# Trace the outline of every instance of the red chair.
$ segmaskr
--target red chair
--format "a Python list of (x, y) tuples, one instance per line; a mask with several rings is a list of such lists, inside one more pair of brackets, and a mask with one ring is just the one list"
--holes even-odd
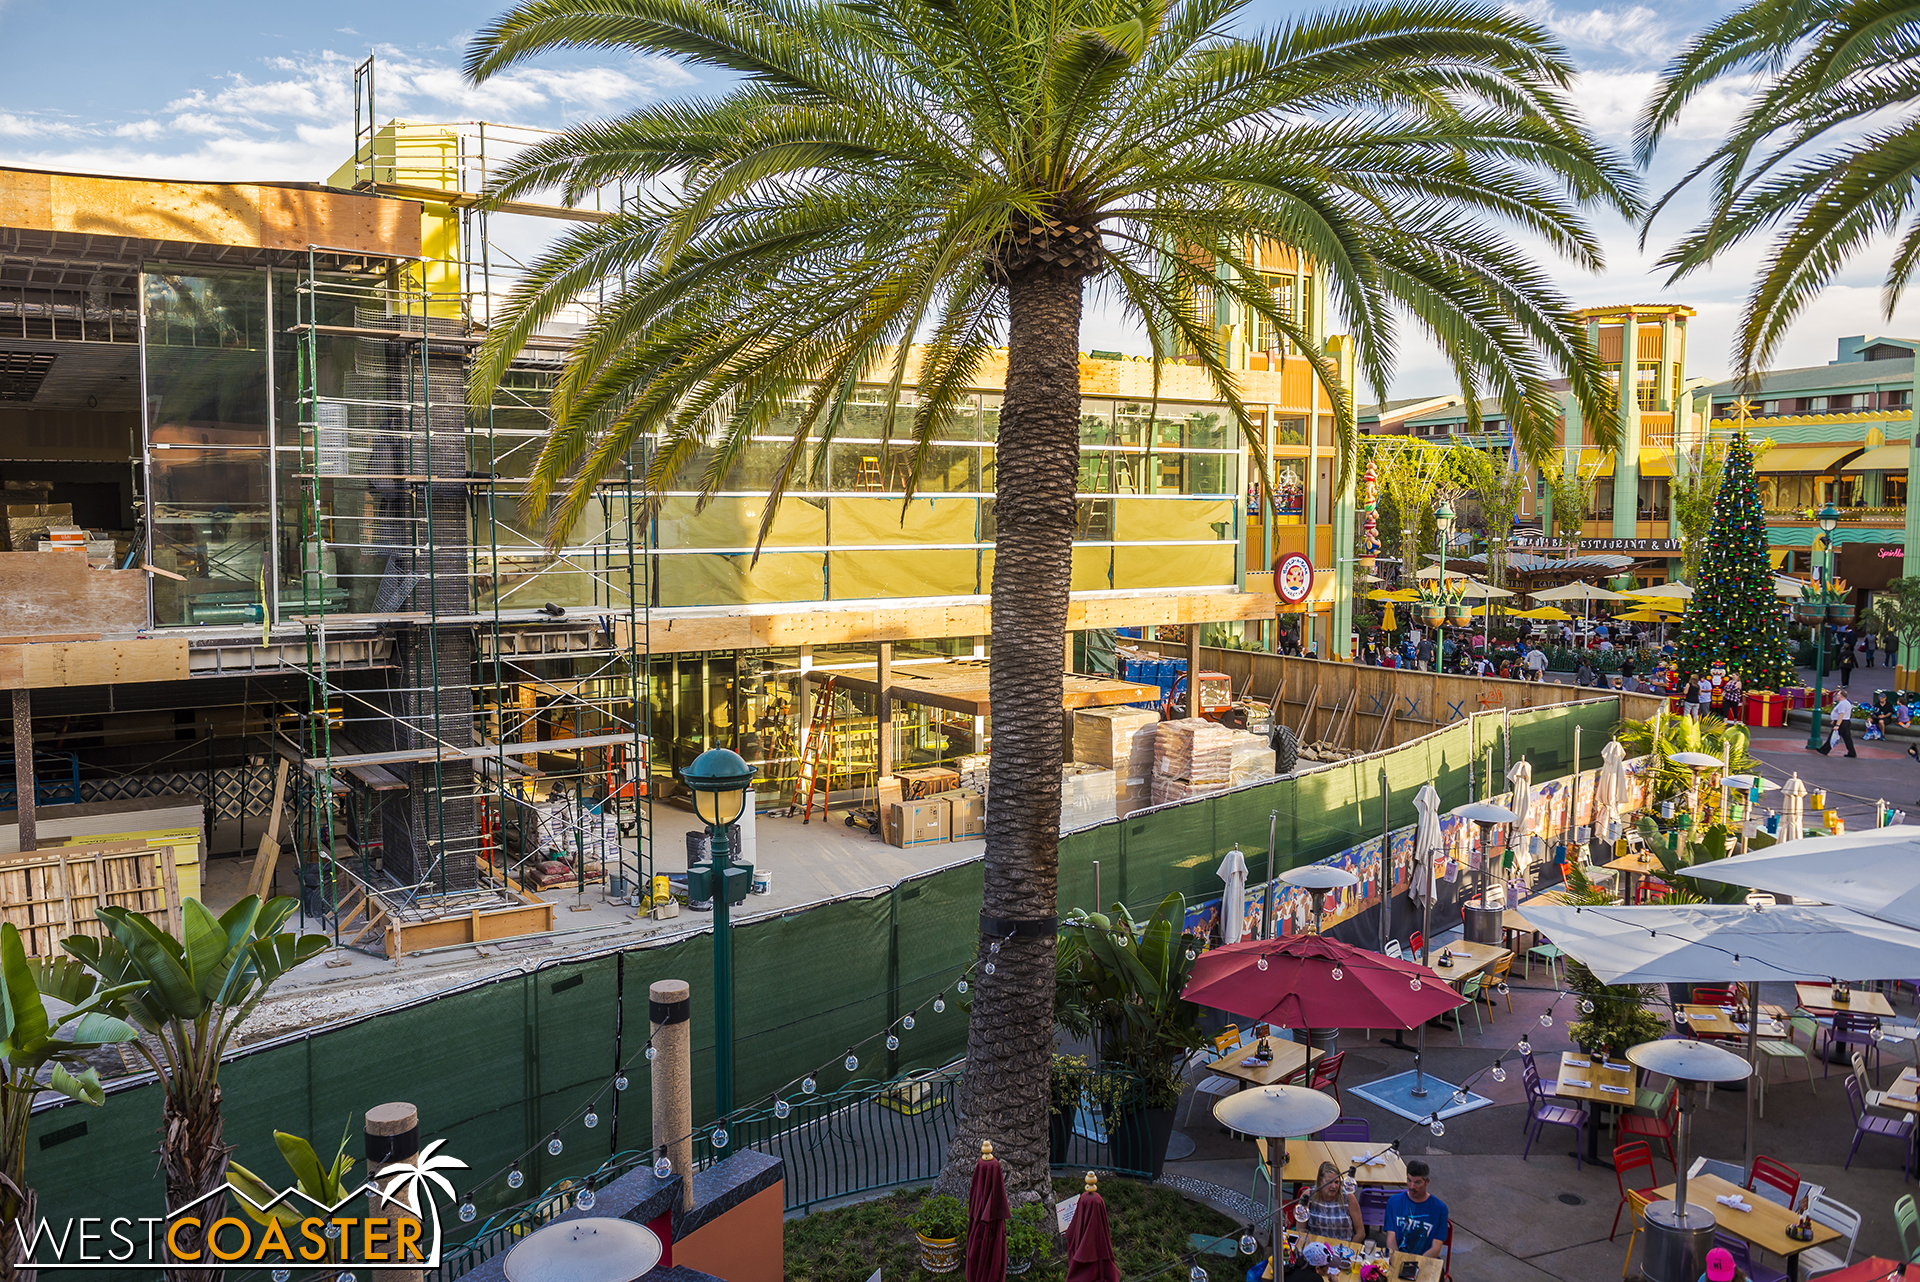
[[(1627, 1206), (1630, 1193), (1638, 1196), (1644, 1201), (1650, 1202), (1654, 1191), (1659, 1185), (1650, 1145), (1643, 1141), (1630, 1141), (1614, 1145), (1613, 1156), (1620, 1195), (1620, 1201), (1609, 1237), (1610, 1242), (1616, 1236), (1619, 1217)], [(1629, 1172), (1633, 1172), (1633, 1182), (1629, 1180)], [(1639, 1173), (1642, 1169), (1645, 1173), (1643, 1178)]]
[(1422, 960), (1420, 956), (1425, 943), (1423, 933), (1416, 931), (1410, 935), (1408, 943), (1408, 959), (1417, 961)]
[(1692, 991), (1693, 999), (1692, 1004), (1701, 1005), (1719, 1005), (1734, 1006), (1738, 1005), (1733, 987), (1724, 985), (1720, 986), (1696, 985)]
[(1680, 1092), (1677, 1088), (1672, 1092), (1660, 1113), (1654, 1116), (1626, 1113), (1618, 1118), (1616, 1137), (1621, 1138), (1632, 1136), (1662, 1142), (1670, 1164), (1675, 1164), (1674, 1138), (1678, 1112)]
[(1287, 1076), (1281, 1084), (1296, 1085), (1303, 1084), (1314, 1090), (1331, 1090), (1338, 1102), (1340, 1101), (1339, 1080), (1344, 1061), (1344, 1051), (1320, 1059), (1309, 1066), (1305, 1065)]
[(1784, 1194), (1784, 1199), (1775, 1199), (1791, 1209), (1797, 1201), (1801, 1179), (1793, 1169), (1774, 1159), (1763, 1155), (1756, 1155), (1746, 1188), (1751, 1191), (1759, 1191), (1761, 1185), (1766, 1185)]

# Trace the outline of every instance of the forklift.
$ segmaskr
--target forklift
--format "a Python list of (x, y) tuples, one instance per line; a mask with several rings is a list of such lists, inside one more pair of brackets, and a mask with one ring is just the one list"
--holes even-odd
[[(1247, 705), (1234, 700), (1230, 678), (1226, 674), (1207, 671), (1199, 674), (1199, 709), (1202, 717), (1236, 730), (1245, 730), (1250, 722)], [(1181, 674), (1162, 701), (1160, 710), (1163, 721), (1187, 717), (1187, 675)]]

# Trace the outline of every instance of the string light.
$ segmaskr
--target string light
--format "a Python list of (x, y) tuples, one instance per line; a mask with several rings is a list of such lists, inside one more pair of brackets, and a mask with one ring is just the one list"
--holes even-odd
[(588, 1129), (593, 1129), (597, 1127), (599, 1119), (596, 1112), (589, 1108), (588, 1112), (583, 1116), (582, 1121), (583, 1125)]
[(910, 1031), (914, 1029), (916, 1021), (915, 1014), (910, 1012), (902, 1018), (901, 1025), (903, 1029)]
[(885, 1045), (889, 1051), (893, 1051), (898, 1050), (900, 1044), (899, 1039), (896, 1035), (889, 1034), (886, 1039)]
[(597, 1203), (597, 1196), (592, 1182), (590, 1180), (580, 1191), (575, 1200), (575, 1207), (582, 1211), (592, 1211)]
[(510, 1188), (517, 1189), (523, 1185), (525, 1178), (518, 1161), (514, 1161), (505, 1181)]
[(623, 1071), (615, 1076), (613, 1084), (616, 1091), (620, 1091), (624, 1092), (628, 1087), (629, 1081), (627, 1074)]
[(850, 1048), (844, 1060), (845, 1066), (848, 1072), (853, 1072), (857, 1070), (859, 1062), (856, 1054)]
[(650, 1039), (646, 1044), (644, 1053), (647, 1060), (652, 1061), (656, 1059), (658, 1053)]
[(714, 1129), (710, 1137), (713, 1147), (717, 1149), (722, 1149), (726, 1147), (730, 1138), (724, 1123)]
[(811, 1095), (816, 1093), (817, 1089), (817, 1082), (814, 1076), (809, 1074), (802, 1081), (801, 1088), (804, 1094)]
[(946, 1006), (943, 994), (936, 997), (932, 1005), (933, 1011), (937, 1014), (944, 1013)]
[(477, 1217), (477, 1210), (472, 1193), (468, 1192), (460, 1204), (458, 1211), (461, 1222), (470, 1223)]
[(653, 1172), (657, 1179), (664, 1180), (671, 1178), (673, 1170), (671, 1161), (667, 1154), (666, 1149), (662, 1146), (653, 1165)]
[(554, 1131), (547, 1143), (547, 1151), (549, 1155), (556, 1156), (560, 1155), (564, 1147), (559, 1131)]

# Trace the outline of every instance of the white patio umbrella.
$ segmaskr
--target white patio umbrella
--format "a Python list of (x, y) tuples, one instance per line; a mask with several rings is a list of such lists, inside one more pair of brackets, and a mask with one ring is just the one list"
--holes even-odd
[(1694, 596), (1693, 589), (1684, 583), (1676, 581), (1650, 588), (1633, 591), (1630, 595), (1636, 598), (1649, 598), (1660, 600), (1688, 601)]
[(1804, 811), (1805, 801), (1809, 790), (1794, 772), (1782, 789), (1783, 803), (1780, 831), (1777, 836), (1776, 845), (1805, 839)]
[(1602, 765), (1597, 777), (1595, 794), (1596, 828), (1603, 832), (1610, 832), (1610, 825), (1622, 821), (1621, 811), (1626, 799), (1628, 782), (1625, 767), (1626, 749), (1616, 740), (1610, 740), (1602, 749)]
[(1225, 886), (1222, 901), (1221, 936), (1223, 944), (1234, 944), (1240, 940), (1244, 925), (1246, 885), (1248, 870), (1243, 854), (1237, 845), (1227, 852), (1217, 872)]
[(1516, 848), (1518, 860), (1522, 873), (1530, 872), (1533, 861), (1531, 838), (1525, 833), (1531, 817), (1533, 798), (1530, 761), (1523, 759), (1513, 763), (1505, 773), (1511, 792), (1511, 808), (1517, 816), (1512, 825), (1509, 844)]
[(1559, 601), (1572, 600), (1595, 601), (1625, 601), (1633, 599), (1624, 594), (1582, 582), (1573, 582), (1553, 588), (1532, 592), (1531, 597), (1537, 601)]
[(1804, 581), (1780, 575), (1774, 575), (1775, 595), (1782, 598), (1791, 599), (1798, 599), (1804, 592), (1808, 585)]
[[(1791, 852), (1777, 846), (1733, 859), (1714, 861), (1693, 871), (1693, 876), (1848, 908), (1879, 921), (1920, 930), (1920, 826), (1898, 825), (1835, 837), (1823, 837), (1793, 844)], [(1791, 800), (1797, 776), (1783, 790)], [(1831, 963), (1821, 973), (1832, 973)]]
[[(1920, 961), (1920, 931), (1866, 917), (1847, 908), (1798, 904), (1782, 906), (1727, 905), (1615, 906), (1529, 905), (1528, 919), (1607, 984), (1793, 981), (1892, 977), (1910, 974)], [(1746, 1166), (1752, 1167), (1754, 1090), (1747, 1091)], [(1748, 1025), (1747, 1056), (1750, 1066), (1757, 1064), (1758, 1020)], [(1713, 861), (1713, 866), (1755, 862), (1755, 857)]]
[(1415, 901), (1430, 909), (1433, 895), (1433, 870), (1435, 857), (1444, 844), (1440, 821), (1440, 797), (1431, 784), (1425, 784), (1415, 793), (1414, 804), (1417, 815), (1414, 849), (1414, 866), (1410, 875), (1409, 893)]

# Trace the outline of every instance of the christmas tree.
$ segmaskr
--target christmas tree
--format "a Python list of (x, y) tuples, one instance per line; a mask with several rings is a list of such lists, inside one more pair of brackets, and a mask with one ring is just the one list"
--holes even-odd
[(1705, 677), (1717, 662), (1739, 675), (1745, 689), (1776, 690), (1795, 684), (1782, 611), (1777, 600), (1768, 555), (1762, 503), (1755, 480), (1752, 451), (1744, 432), (1739, 432), (1730, 445), (1705, 552), (1702, 557), (1693, 596), (1681, 622), (1678, 668), (1683, 674)]

